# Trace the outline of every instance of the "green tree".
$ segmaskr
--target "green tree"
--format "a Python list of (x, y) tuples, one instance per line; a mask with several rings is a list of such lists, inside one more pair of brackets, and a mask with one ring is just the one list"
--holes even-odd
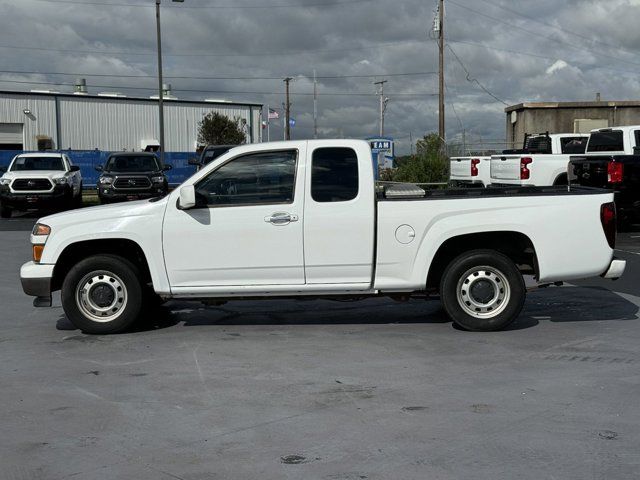
[(209, 145), (235, 145), (245, 143), (246, 135), (243, 129), (243, 124), (240, 118), (236, 118), (232, 120), (226, 116), (216, 112), (210, 112), (199, 122), (198, 129), (198, 139), (199, 143)]
[(431, 133), (416, 142), (416, 154), (407, 158), (405, 157), (397, 169), (393, 177), (394, 181), (402, 182), (421, 183), (435, 183), (448, 181), (449, 167), (448, 157), (444, 153), (441, 147), (441, 140), (437, 134)]

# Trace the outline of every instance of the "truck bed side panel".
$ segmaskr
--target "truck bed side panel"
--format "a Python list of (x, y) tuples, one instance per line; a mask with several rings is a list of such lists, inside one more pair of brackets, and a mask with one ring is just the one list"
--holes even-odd
[[(539, 281), (546, 282), (584, 278), (601, 274), (608, 267), (613, 254), (604, 235), (600, 220), (601, 204), (614, 200), (611, 193), (595, 193), (586, 195), (553, 195), (435, 199), (420, 201), (383, 201), (378, 203), (378, 243), (375, 288), (382, 290), (408, 290), (424, 288), (429, 266), (439, 248), (446, 240), (461, 235), (484, 232), (518, 232), (527, 236), (532, 242), (536, 251), (539, 268)], [(406, 244), (407, 238), (406, 231), (415, 231), (414, 239)]]

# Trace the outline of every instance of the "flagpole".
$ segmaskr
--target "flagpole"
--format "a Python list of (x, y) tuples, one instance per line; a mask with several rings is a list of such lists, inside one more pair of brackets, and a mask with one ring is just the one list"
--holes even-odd
[(267, 134), (268, 142), (270, 142), (270, 108), (268, 104), (267, 106)]

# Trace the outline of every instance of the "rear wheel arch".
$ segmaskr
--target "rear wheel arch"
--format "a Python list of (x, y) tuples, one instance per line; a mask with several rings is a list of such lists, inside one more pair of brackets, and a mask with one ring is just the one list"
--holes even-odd
[(147, 258), (143, 250), (138, 243), (129, 239), (114, 238), (112, 239), (101, 239), (76, 242), (66, 246), (56, 261), (53, 273), (52, 282), (52, 290), (60, 290), (65, 277), (74, 265), (86, 258), (97, 255), (114, 255), (125, 259), (137, 267), (141, 274), (141, 284), (152, 283), (152, 279)]
[(514, 231), (496, 231), (492, 232), (480, 232), (461, 235), (449, 238), (441, 244), (433, 257), (428, 270), (426, 284), (427, 290), (435, 290), (439, 289), (441, 277), (449, 264), (460, 255), (471, 250), (494, 250), (506, 256), (515, 263), (523, 274), (529, 274), (538, 275), (538, 263), (534, 244), (528, 236), (520, 232)]

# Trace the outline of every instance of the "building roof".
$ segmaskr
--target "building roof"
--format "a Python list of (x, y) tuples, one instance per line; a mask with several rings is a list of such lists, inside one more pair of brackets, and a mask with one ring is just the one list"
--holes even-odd
[[(44, 96), (55, 97), (69, 97), (79, 99), (88, 98), (111, 102), (125, 102), (130, 101), (154, 103), (158, 103), (158, 98), (141, 97), (125, 96), (116, 96), (112, 94), (99, 95), (97, 94), (80, 94), (56, 92), (47, 92), (43, 91), (33, 92), (0, 90), (0, 96), (4, 94), (9, 95), (19, 95), (27, 97), (31, 97), (36, 96), (40, 97)], [(176, 103), (179, 104), (188, 104), (229, 106), (237, 106), (262, 107), (263, 103), (251, 102), (221, 101), (214, 101), (179, 99), (165, 97), (164, 102), (168, 105)]]
[(586, 102), (526, 102), (506, 107), (504, 112), (508, 113), (515, 111), (530, 109), (554, 109), (569, 108), (573, 109), (586, 108), (604, 108), (623, 107), (627, 108), (634, 107), (640, 107), (640, 101), (588, 101)]

